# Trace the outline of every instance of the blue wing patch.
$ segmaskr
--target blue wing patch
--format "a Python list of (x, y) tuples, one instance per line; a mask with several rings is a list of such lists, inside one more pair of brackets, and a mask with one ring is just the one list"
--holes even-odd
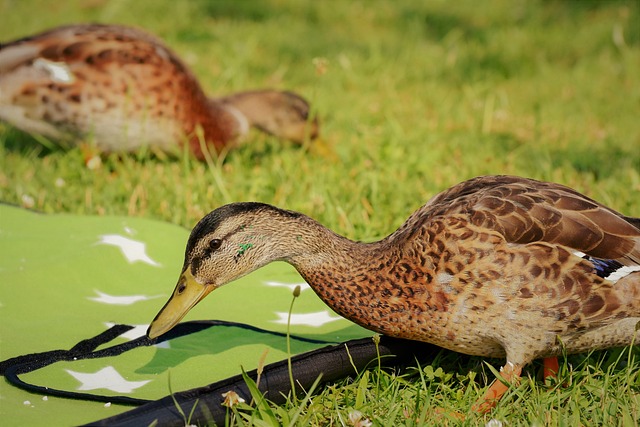
[(615, 260), (609, 260), (587, 257), (589, 256), (585, 256), (593, 265), (596, 271), (597, 275), (605, 279), (623, 267), (621, 263)]
[(640, 272), (640, 265), (624, 265), (615, 260), (593, 258), (593, 257), (587, 255), (581, 254), (583, 259), (587, 260), (592, 264), (597, 275), (614, 283), (632, 273)]

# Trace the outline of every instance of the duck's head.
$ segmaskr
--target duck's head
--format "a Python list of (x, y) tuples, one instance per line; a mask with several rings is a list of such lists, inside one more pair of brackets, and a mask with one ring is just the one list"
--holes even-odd
[(187, 243), (184, 264), (174, 292), (150, 325), (147, 334), (150, 338), (158, 337), (173, 328), (192, 308), (212, 291), (261, 267), (272, 261), (287, 258), (286, 248), (291, 248), (298, 240), (294, 234), (286, 232), (288, 222), (294, 222), (303, 215), (297, 213), (283, 210), (261, 203), (233, 203), (216, 209), (203, 218), (193, 229)]
[(319, 137), (319, 122), (317, 116), (313, 115), (310, 104), (298, 94), (287, 91), (263, 91), (265, 107), (272, 114), (262, 114), (254, 119), (254, 125), (263, 131), (283, 139), (287, 139), (300, 144), (304, 143), (308, 139), (313, 140)]
[(316, 139), (319, 135), (319, 120), (312, 110), (309, 102), (294, 92), (267, 89), (242, 92), (211, 101), (227, 107), (231, 107), (241, 114), (249, 125), (282, 139), (286, 139), (301, 144), (307, 141)]

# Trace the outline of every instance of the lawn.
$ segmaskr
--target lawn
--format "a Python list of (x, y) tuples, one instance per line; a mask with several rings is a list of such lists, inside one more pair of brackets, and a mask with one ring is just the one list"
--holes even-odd
[[(106, 156), (98, 169), (86, 168), (80, 148), (64, 149), (0, 123), (0, 200), (42, 211), (95, 215), (125, 215), (157, 219), (188, 227), (218, 205), (233, 201), (256, 200), (303, 212), (351, 239), (370, 240), (388, 235), (434, 194), (465, 179), (484, 174), (513, 174), (563, 183), (630, 216), (640, 216), (640, 7), (637, 1), (453, 1), (319, 1), (277, 0), (180, 1), (70, 0), (65, 2), (0, 0), (0, 41), (4, 41), (65, 23), (94, 21), (138, 25), (163, 38), (192, 68), (209, 94), (221, 94), (263, 86), (298, 91), (312, 102), (322, 124), (320, 140), (301, 147), (255, 132), (240, 146), (205, 164), (186, 158), (158, 158), (144, 153)], [(432, 417), (435, 406), (466, 413), (493, 375), (483, 360), (443, 351), (432, 364), (403, 372), (371, 370), (352, 379), (317, 390), (297, 422), (315, 425), (349, 424), (348, 414), (357, 409), (377, 425), (437, 425), (455, 422)], [(537, 366), (527, 369), (522, 384), (511, 392), (491, 415), (469, 417), (468, 425), (483, 425), (492, 418), (513, 425), (637, 425), (640, 414), (640, 357), (637, 347), (633, 352), (616, 350), (564, 358), (559, 383), (548, 387), (536, 377)], [(273, 410), (287, 415), (297, 411), (297, 403)]]

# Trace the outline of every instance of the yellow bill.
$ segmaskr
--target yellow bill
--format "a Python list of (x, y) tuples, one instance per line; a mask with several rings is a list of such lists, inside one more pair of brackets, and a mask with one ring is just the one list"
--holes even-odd
[(155, 338), (167, 332), (175, 326), (188, 312), (192, 308), (207, 295), (216, 288), (211, 285), (203, 285), (197, 282), (191, 273), (191, 269), (188, 267), (180, 277), (173, 294), (151, 323), (147, 332), (148, 338)]

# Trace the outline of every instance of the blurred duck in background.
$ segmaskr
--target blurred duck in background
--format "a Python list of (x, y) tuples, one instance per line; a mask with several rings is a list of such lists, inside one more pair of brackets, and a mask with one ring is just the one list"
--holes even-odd
[(220, 98), (207, 97), (195, 76), (182, 60), (157, 38), (139, 29), (114, 25), (87, 24), (65, 26), (0, 45), (0, 119), (26, 132), (73, 144), (88, 142), (102, 153), (135, 151), (145, 146), (155, 152), (180, 152), (185, 143), (196, 158), (203, 159), (207, 150), (219, 152), (230, 144), (239, 140), (253, 127), (277, 137), (300, 143), (316, 138), (319, 132), (317, 119), (310, 117), (310, 105), (303, 97), (291, 92), (266, 89), (243, 92)]

